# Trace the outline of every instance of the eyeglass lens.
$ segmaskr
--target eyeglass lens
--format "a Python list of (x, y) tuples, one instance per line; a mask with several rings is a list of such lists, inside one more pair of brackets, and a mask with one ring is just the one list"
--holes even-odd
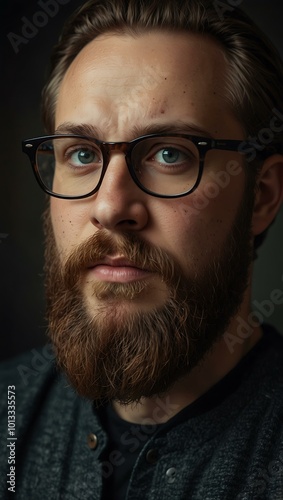
[[(197, 181), (200, 161), (198, 148), (190, 139), (181, 137), (159, 137), (142, 139), (134, 145), (130, 145), (130, 153), (127, 157), (127, 162), (133, 179), (147, 190), (158, 195), (177, 195), (190, 191)], [(99, 183), (103, 169), (104, 157), (102, 148), (107, 148), (107, 146), (100, 146), (90, 139), (73, 137), (60, 137), (41, 143), (37, 150), (36, 161), (39, 176), (47, 189), (55, 194), (65, 196), (83, 196), (93, 191)]]

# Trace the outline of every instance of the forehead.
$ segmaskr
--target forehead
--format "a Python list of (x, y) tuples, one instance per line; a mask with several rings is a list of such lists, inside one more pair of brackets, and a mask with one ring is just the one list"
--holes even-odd
[(226, 99), (227, 64), (222, 48), (211, 38), (192, 34), (157, 31), (133, 36), (126, 34), (111, 34), (100, 36), (87, 45), (73, 61), (66, 73), (59, 90), (56, 115), (56, 125), (66, 122), (98, 123), (105, 134), (111, 134), (111, 139), (104, 137), (105, 140), (126, 140), (130, 137), (117, 138), (112, 136), (128, 132), (129, 126), (144, 126), (152, 121), (188, 120), (194, 122), (197, 127), (205, 127), (211, 135), (217, 135), (220, 120), (236, 121)]

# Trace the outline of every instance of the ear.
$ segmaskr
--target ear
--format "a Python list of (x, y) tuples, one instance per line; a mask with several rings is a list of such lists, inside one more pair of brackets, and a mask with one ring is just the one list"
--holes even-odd
[(264, 230), (268, 228), (276, 216), (283, 201), (283, 155), (276, 154), (270, 157), (264, 162), (257, 180), (257, 187), (252, 222), (252, 230), (254, 236), (261, 234)]

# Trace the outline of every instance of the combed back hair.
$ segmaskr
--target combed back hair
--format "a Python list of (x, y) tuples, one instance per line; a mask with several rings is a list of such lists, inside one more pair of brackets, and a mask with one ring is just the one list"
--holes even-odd
[[(154, 30), (161, 30), (173, 32), (185, 32), (212, 37), (222, 48), (227, 64), (226, 92), (225, 96), (233, 110), (235, 116), (241, 123), (247, 139), (258, 138), (258, 134), (267, 129), (267, 138), (264, 142), (266, 152), (272, 155), (283, 141), (283, 118), (280, 123), (280, 113), (283, 113), (283, 64), (278, 52), (273, 45), (263, 33), (244, 12), (228, 5), (221, 8), (218, 3), (210, 0), (90, 0), (77, 9), (65, 25), (60, 39), (53, 52), (49, 78), (42, 94), (42, 117), (47, 133), (54, 133), (54, 119), (56, 103), (60, 84), (69, 66), (81, 50), (96, 37), (107, 33), (139, 35)], [(254, 161), (248, 165), (248, 175), (253, 175), (254, 184), (260, 163)], [(270, 123), (277, 123), (276, 134), (269, 133)], [(274, 119), (274, 109), (279, 112)], [(258, 243), (263, 238), (257, 238)]]

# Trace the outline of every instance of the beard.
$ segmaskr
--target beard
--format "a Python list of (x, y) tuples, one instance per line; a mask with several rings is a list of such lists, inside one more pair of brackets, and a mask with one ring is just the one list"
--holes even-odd
[[(252, 200), (246, 196), (246, 202), (242, 204), (232, 228), (223, 246), (205, 267), (184, 272), (174, 257), (163, 250), (145, 241), (133, 232), (114, 236), (104, 229), (100, 230), (74, 250), (63, 265), (56, 247), (49, 210), (44, 213), (45, 225), (46, 249), (45, 260), (47, 308), (49, 324), (49, 335), (54, 346), (58, 365), (65, 372), (70, 383), (79, 395), (100, 404), (115, 400), (125, 404), (136, 402), (142, 398), (165, 394), (174, 383), (191, 372), (220, 339), (240, 306), (248, 283), (250, 265), (252, 261), (251, 232)], [(153, 299), (156, 283), (149, 280), (125, 283), (86, 282), (87, 266), (112, 255), (122, 256), (140, 268), (149, 270), (157, 276), (161, 286), (166, 289), (166, 296), (158, 307)], [(149, 295), (152, 305), (146, 309), (137, 305), (143, 303)]]

